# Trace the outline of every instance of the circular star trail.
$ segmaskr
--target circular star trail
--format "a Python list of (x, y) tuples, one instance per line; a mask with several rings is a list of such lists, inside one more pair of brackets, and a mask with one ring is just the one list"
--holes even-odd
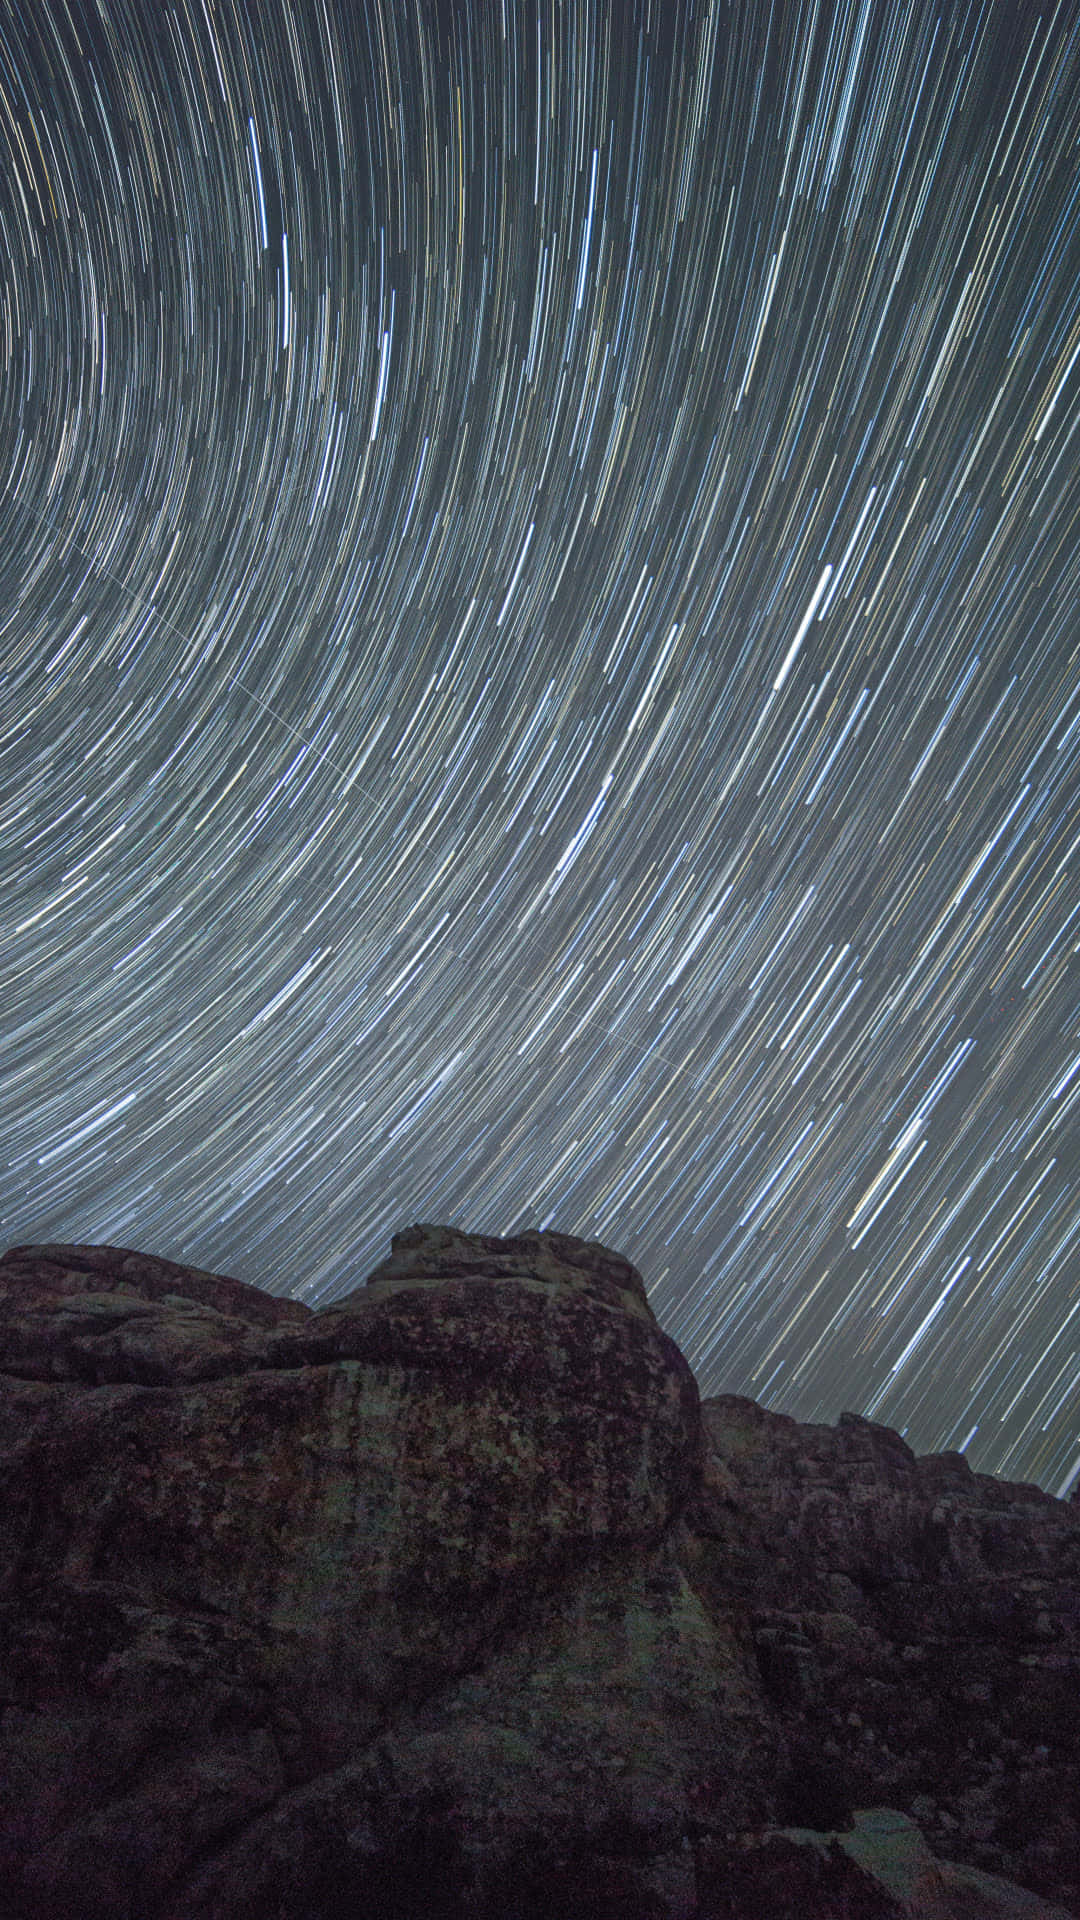
[(3, 1242), (93, 1240), (140, 1247), (327, 1304), (384, 1257), (391, 1234), (419, 1218), (497, 1234), (550, 1226), (629, 1254), (706, 1392), (739, 1391), (803, 1419), (833, 1421), (845, 1406), (900, 1428), (919, 1452), (962, 1447), (975, 1467), (1064, 1492), (1080, 1465), (1080, 1153), (1080, 554), (1080, 20), (1075, 6), (718, 0), (287, 0), (273, 9), (227, 0), (10, 0), (0, 14), (0, 443)]

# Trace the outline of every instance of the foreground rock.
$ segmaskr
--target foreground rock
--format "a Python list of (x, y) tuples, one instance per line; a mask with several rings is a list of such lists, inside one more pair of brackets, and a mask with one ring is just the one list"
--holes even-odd
[(750, 1920), (750, 1916), (1080, 1915), (1080, 1511), (1037, 1490), (971, 1474), (959, 1455), (917, 1458), (891, 1431), (846, 1414), (837, 1428), (803, 1426), (732, 1395), (701, 1404), (686, 1361), (657, 1325), (637, 1271), (600, 1245), (546, 1232), (506, 1240), (415, 1226), (365, 1285), (324, 1312), (148, 1255), (101, 1247), (15, 1248), (0, 1260), (0, 1909), (15, 1920), (407, 1920), (420, 1914), (474, 1920)]
[(777, 1818), (786, 1825), (842, 1829), (857, 1807), (884, 1806), (910, 1812), (936, 1853), (1013, 1879), (1080, 1912), (1080, 1512), (1036, 1487), (972, 1473), (959, 1453), (916, 1457), (897, 1433), (847, 1412), (835, 1427), (802, 1424), (736, 1396), (722, 1396), (703, 1405), (706, 1457), (702, 1492), (691, 1508), (683, 1563), (710, 1613), (730, 1607), (750, 1617), (763, 1687), (783, 1734), (784, 1758), (777, 1779)]

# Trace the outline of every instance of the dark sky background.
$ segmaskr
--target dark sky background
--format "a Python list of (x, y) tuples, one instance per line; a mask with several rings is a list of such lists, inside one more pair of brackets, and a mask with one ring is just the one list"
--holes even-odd
[(105, 1241), (164, 1254), (325, 1305), (357, 1284), (417, 1219), (499, 1235), (544, 1226), (602, 1241), (632, 1258), (706, 1394), (733, 1390), (806, 1420), (857, 1410), (900, 1429), (917, 1451), (962, 1447), (975, 1468), (1065, 1491), (1080, 1465), (1080, 484), (1080, 10), (1072, 4), (676, 0), (249, 0), (6, 0), (0, 11), (0, 923), (0, 1241)]

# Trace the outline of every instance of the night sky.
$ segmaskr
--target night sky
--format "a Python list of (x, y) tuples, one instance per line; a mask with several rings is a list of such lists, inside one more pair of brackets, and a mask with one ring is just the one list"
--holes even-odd
[(706, 1393), (739, 1392), (807, 1421), (855, 1410), (900, 1429), (917, 1451), (962, 1448), (975, 1468), (1065, 1491), (1080, 1461), (1080, 7), (914, 0), (529, 0), (41, 0), (0, 5), (0, 1040), (0, 1244), (73, 1240), (135, 1246), (324, 1304), (355, 1287), (415, 1220), (501, 1235), (547, 1226), (629, 1255)]

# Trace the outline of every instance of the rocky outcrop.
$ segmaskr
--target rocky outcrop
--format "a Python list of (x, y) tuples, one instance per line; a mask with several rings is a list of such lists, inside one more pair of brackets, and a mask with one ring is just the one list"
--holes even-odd
[(391, 1256), (358, 1290), (322, 1311), (152, 1256), (107, 1247), (16, 1247), (0, 1261), (0, 1912), (23, 1920), (335, 1920), (348, 1914), (476, 1920), (715, 1920), (787, 1915), (1080, 1914), (1080, 1777), (1076, 1712), (1080, 1649), (1080, 1511), (1039, 1491), (971, 1474), (960, 1455), (918, 1458), (889, 1430), (847, 1414), (836, 1428), (804, 1426), (731, 1395), (701, 1404), (687, 1363), (655, 1321), (639, 1274), (599, 1244), (536, 1231), (503, 1240), (424, 1225), (395, 1236)]
[(701, 1491), (687, 1516), (683, 1564), (711, 1616), (730, 1607), (750, 1621), (763, 1689), (783, 1736), (774, 1817), (787, 1826), (849, 1829), (856, 1809), (879, 1806), (908, 1812), (937, 1856), (1011, 1880), (1080, 1911), (1080, 1514), (1037, 1487), (973, 1473), (959, 1453), (916, 1457), (898, 1433), (847, 1412), (835, 1428), (799, 1423), (736, 1395), (704, 1402), (705, 1464)]

